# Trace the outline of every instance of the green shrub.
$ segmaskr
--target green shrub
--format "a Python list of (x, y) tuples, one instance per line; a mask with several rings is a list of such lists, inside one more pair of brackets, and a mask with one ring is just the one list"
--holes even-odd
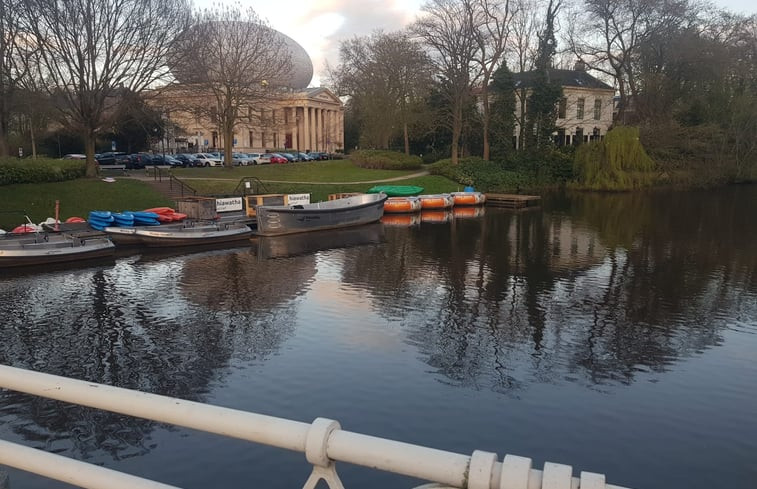
[(0, 185), (5, 185), (27, 183), (41, 183), (66, 181), (84, 177), (86, 172), (86, 163), (80, 160), (28, 159), (3, 158), (0, 162)]
[(635, 127), (621, 126), (611, 130), (603, 140), (581, 145), (575, 153), (574, 162), (575, 173), (577, 177), (578, 186), (585, 188), (597, 190), (628, 190), (650, 185), (653, 180), (652, 170), (656, 167), (653, 161), (647, 154), (639, 139), (639, 129)]
[(358, 166), (363, 168), (372, 169), (401, 170), (413, 170), (420, 169), (422, 164), (421, 158), (417, 156), (408, 156), (403, 153), (381, 150), (358, 150), (350, 153), (350, 159)]
[(450, 159), (441, 160), (434, 164), (429, 166), (430, 173), (444, 176), (462, 185), (474, 187), (477, 191), (488, 192), (516, 192), (534, 186), (534, 181), (533, 177), (524, 172), (508, 169), (505, 162), (493, 161), (486, 161), (478, 157), (467, 157), (459, 160), (457, 165), (452, 164)]

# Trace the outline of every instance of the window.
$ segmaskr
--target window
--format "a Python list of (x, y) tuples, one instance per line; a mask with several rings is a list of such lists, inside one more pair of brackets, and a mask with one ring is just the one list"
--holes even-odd
[(583, 119), (584, 117), (585, 98), (578, 98), (577, 101), (577, 116), (576, 114), (577, 119)]
[(602, 100), (598, 98), (596, 100), (595, 98), (594, 109), (594, 120), (601, 120)]
[(561, 119), (565, 119), (566, 117), (567, 102), (567, 98), (564, 97), (560, 99), (558, 109), (558, 118)]

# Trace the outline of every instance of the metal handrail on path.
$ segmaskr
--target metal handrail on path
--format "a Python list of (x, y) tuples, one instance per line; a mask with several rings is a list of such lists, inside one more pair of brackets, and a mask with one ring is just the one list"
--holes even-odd
[[(477, 450), (471, 456), (444, 451), (342, 430), (337, 421), (317, 417), (311, 424), (83, 381), (0, 365), (0, 387), (38, 396), (185, 427), (304, 453), (313, 470), (302, 489), (314, 489), (321, 479), (332, 489), (344, 489), (334, 463), (340, 461), (430, 481), (424, 488), (515, 489), (624, 489), (618, 486), (606, 484), (604, 475), (584, 472), (577, 478), (572, 478), (572, 467), (547, 462), (542, 470), (533, 470), (531, 459), (507, 454), (500, 463), (496, 454)], [(0, 464), (39, 474), (82, 487), (137, 488), (169, 488), (170, 486), (0, 440)]]
[(263, 183), (263, 181), (256, 177), (251, 176), (247, 176), (240, 179), (232, 194), (237, 195), (247, 195), (249, 189), (252, 194), (260, 194), (261, 190), (266, 193), (269, 192)]
[(169, 187), (172, 192), (174, 185), (178, 186), (180, 195), (182, 197), (189, 195), (196, 196), (198, 191), (181, 180), (174, 176), (172, 172), (168, 171), (164, 173), (163, 169), (158, 167), (152, 167), (154, 180), (160, 182), (167, 178), (169, 182)]

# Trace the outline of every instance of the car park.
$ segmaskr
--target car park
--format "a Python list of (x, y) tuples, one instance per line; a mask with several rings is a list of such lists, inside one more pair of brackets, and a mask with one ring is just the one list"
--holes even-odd
[(198, 165), (207, 167), (212, 166), (223, 166), (222, 160), (216, 157), (211, 154), (205, 153), (196, 153), (195, 158), (202, 164)]
[(118, 165), (125, 165), (129, 157), (123, 152), (106, 152), (104, 153), (96, 154), (95, 158), (101, 166)]
[(312, 159), (308, 154), (300, 152), (298, 155), (300, 159), (300, 161), (311, 161)]
[(277, 155), (281, 156), (287, 159), (288, 162), (294, 162), (299, 160), (293, 155), (289, 153), (277, 153)]
[(153, 164), (152, 159), (152, 155), (145, 153), (135, 153), (127, 156), (126, 164), (126, 169), (141, 169)]
[(253, 162), (251, 163), (255, 165), (271, 163), (269, 154), (255, 153), (249, 153), (247, 154)]
[(309, 155), (310, 156), (312, 160), (327, 160), (330, 158), (329, 157), (328, 153), (320, 152), (310, 152)]
[(234, 165), (241, 166), (246, 166), (254, 164), (252, 159), (246, 154), (242, 153), (232, 153), (232, 160)]

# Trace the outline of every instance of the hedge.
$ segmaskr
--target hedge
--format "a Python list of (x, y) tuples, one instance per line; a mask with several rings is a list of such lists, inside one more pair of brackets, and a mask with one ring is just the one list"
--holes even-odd
[(3, 158), (0, 161), (0, 185), (31, 183), (60, 182), (84, 177), (86, 173), (86, 162), (82, 160), (28, 159)]
[(410, 156), (397, 152), (382, 150), (358, 150), (350, 153), (350, 159), (358, 166), (363, 168), (372, 169), (401, 170), (416, 170), (421, 168), (422, 162), (421, 158), (417, 156)]

